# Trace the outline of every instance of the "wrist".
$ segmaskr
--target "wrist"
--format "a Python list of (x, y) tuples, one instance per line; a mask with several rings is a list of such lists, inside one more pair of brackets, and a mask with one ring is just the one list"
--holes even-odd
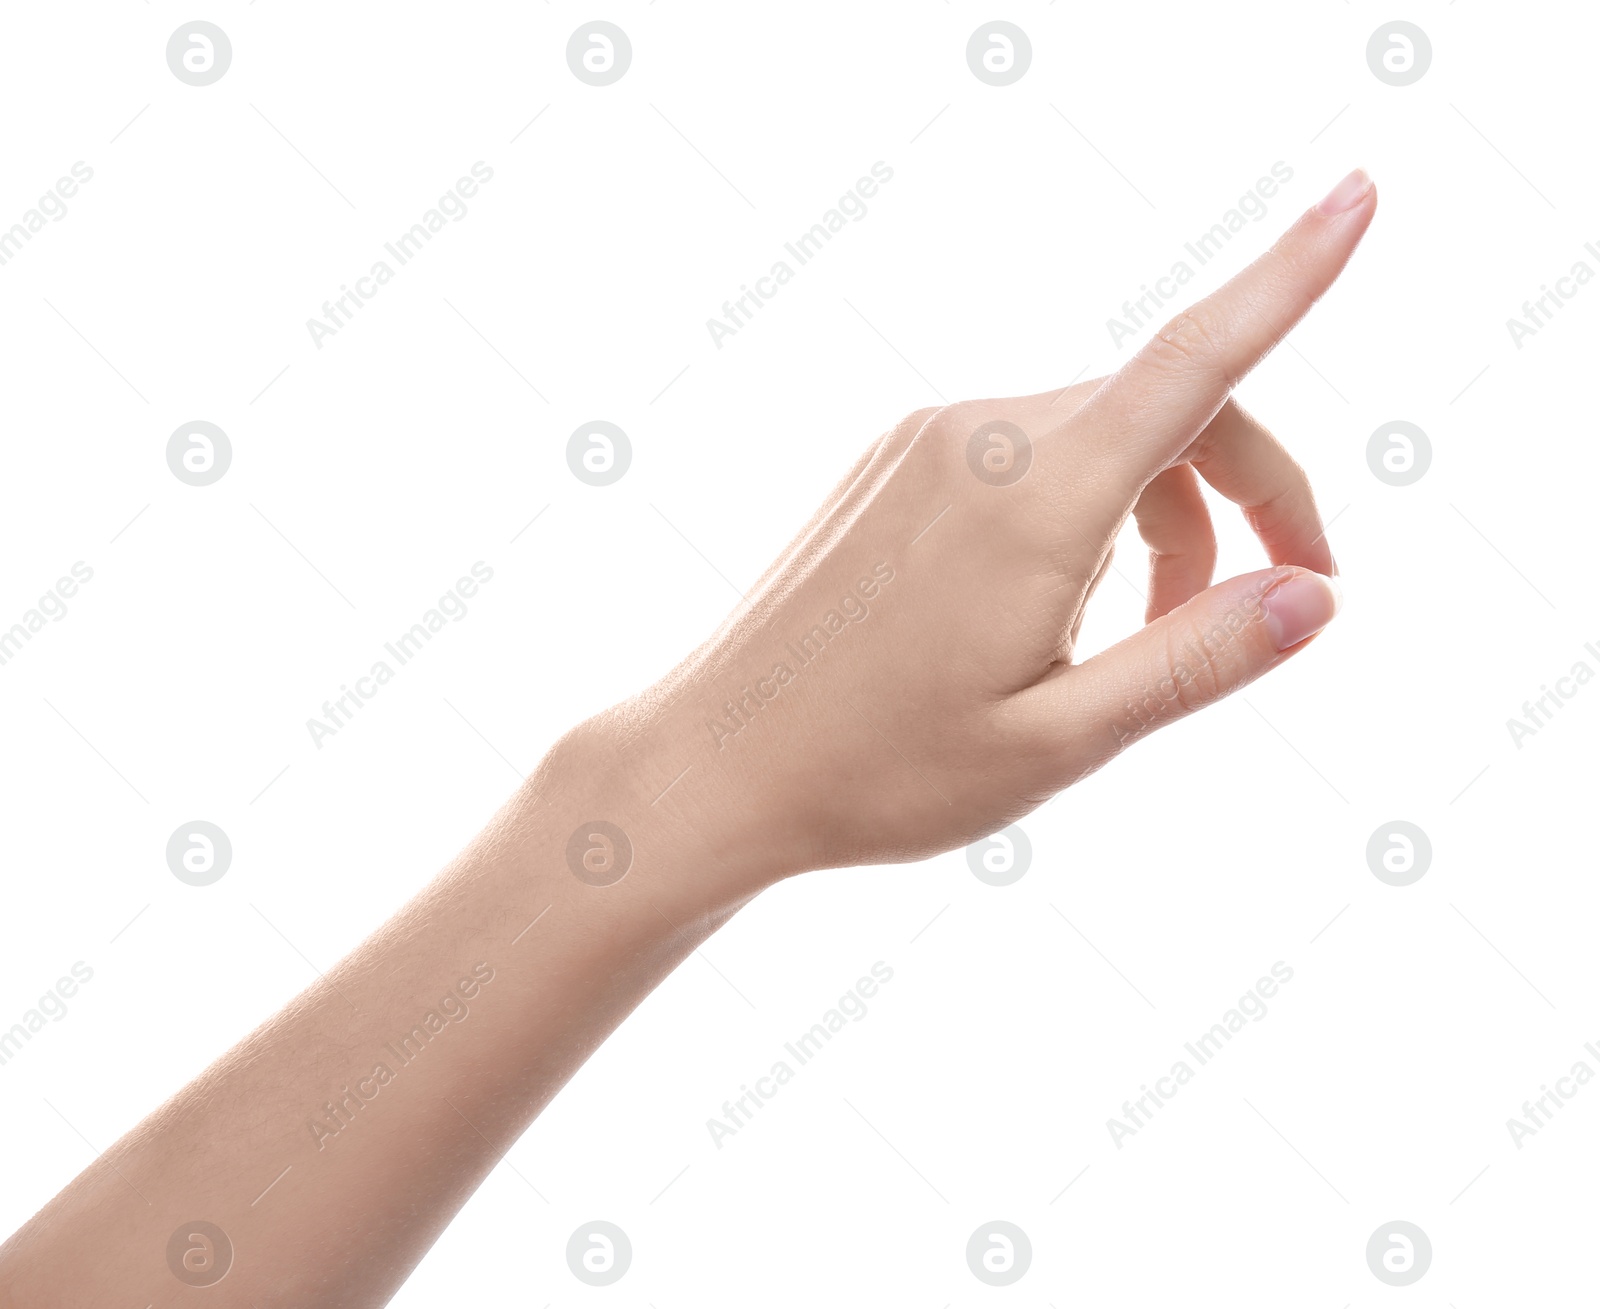
[(576, 726), (553, 746), (517, 795), (512, 807), (520, 844), (536, 877), (548, 875), (575, 898), (629, 900), (640, 896), (691, 917), (725, 917), (791, 870), (775, 859), (771, 839), (763, 839), (761, 814), (735, 796), (724, 775), (671, 748), (683, 735), (647, 721), (634, 705), (621, 705)]

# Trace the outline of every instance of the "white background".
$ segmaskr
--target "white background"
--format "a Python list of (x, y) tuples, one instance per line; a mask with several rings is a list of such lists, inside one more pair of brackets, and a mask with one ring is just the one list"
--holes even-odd
[[(1591, 583), (1593, 285), (1519, 351), (1505, 323), (1600, 237), (1591, 137), (1596, 16), (1577, 4), (997, 4), (341, 6), (153, 4), (7, 7), (0, 50), (0, 227), (16, 221), (79, 159), (95, 176), (0, 272), (4, 413), (0, 627), (11, 625), (78, 559), (95, 577), (0, 673), (6, 872), (0, 909), (0, 1028), (81, 959), (95, 977), (0, 1073), (6, 1144), (0, 1227), (9, 1232), (129, 1126), (357, 942), (458, 850), (564, 727), (654, 680), (717, 623), (873, 434), (941, 398), (1038, 392), (1119, 364), (1106, 321), (1281, 160), (1294, 178), (1192, 286), (1209, 290), (1355, 164), (1379, 181), (1378, 218), (1340, 285), (1240, 393), (1313, 475), (1348, 597), (1338, 622), (1290, 667), (1216, 709), (1159, 735), (1025, 822), (1034, 862), (1012, 887), (979, 883), (959, 851), (917, 866), (832, 872), (789, 882), (743, 913), (642, 1006), (508, 1154), (395, 1304), (1117, 1304), (1498, 1305), (1589, 1297), (1600, 1085), (1516, 1150), (1505, 1123), (1600, 1038), (1592, 818), (1594, 688), (1518, 750), (1505, 724), (1600, 638)], [(469, 611), (319, 751), (304, 724), (478, 559), (495, 570)], [(704, 1125), (878, 959), (895, 970), (869, 1010), (719, 1151)], [(704, 324), (880, 159), (894, 180), (745, 330), (716, 350)], [(1295, 980), (1139, 1134), (1116, 1149), (1105, 1124), (1279, 959)], [(480, 159), (493, 182), (320, 351), (305, 324)], [(562, 1254), (570, 1232), (597, 1217), (630, 1233), (633, 1269), (606, 1291), (577, 1283)], [(994, 1291), (967, 1271), (967, 1236), (995, 1217), (1021, 1225), (1035, 1250), (1025, 1279)], [(634, 464), (614, 487), (583, 486), (565, 465), (568, 434), (597, 417), (629, 432)], [(564, 60), (573, 27), (602, 16), (628, 31), (634, 62), (612, 87), (582, 85)], [(170, 832), (198, 817), (230, 834), (234, 864), (208, 889), (178, 883), (163, 857)], [(1368, 1271), (1367, 1237), (1394, 1218), (1420, 1224), (1434, 1244), (1428, 1275), (1399, 1291)], [(212, 87), (185, 86), (166, 67), (167, 36), (194, 17), (228, 31), (233, 65)], [(1019, 83), (991, 88), (967, 69), (967, 37), (993, 17), (1027, 30), (1034, 59)], [(1373, 29), (1401, 17), (1428, 31), (1434, 63), (1412, 87), (1381, 83), (1364, 56)], [(1414, 886), (1388, 887), (1367, 868), (1368, 836), (1396, 817), (1430, 834), (1434, 862)], [(194, 418), (226, 430), (234, 460), (214, 486), (185, 486), (166, 467), (168, 435)], [(1368, 436), (1398, 418), (1430, 434), (1434, 463), (1414, 486), (1388, 487), (1367, 468)], [(1143, 566), (1131, 532), (1084, 635), (1098, 649), (1140, 621)], [(1223, 576), (1261, 565), (1242, 523), (1219, 505)]]

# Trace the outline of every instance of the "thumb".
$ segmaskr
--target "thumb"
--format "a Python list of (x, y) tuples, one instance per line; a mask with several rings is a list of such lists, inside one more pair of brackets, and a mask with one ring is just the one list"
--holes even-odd
[(1336, 581), (1307, 569), (1283, 566), (1230, 579), (1206, 590), (1109, 649), (1029, 689), (1023, 697), (1038, 697), (1031, 709), (1047, 719), (1058, 743), (1068, 743), (1072, 780), (1087, 773), (1155, 729), (1217, 701), (1285, 661), (1333, 619), (1342, 601)]

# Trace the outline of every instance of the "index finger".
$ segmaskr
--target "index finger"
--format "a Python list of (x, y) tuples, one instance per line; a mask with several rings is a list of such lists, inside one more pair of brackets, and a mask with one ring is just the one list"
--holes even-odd
[(1140, 486), (1173, 461), (1193, 441), (1219, 411), (1233, 388), (1302, 318), (1338, 277), (1374, 216), (1377, 194), (1370, 178), (1359, 168), (1341, 180), (1325, 198), (1306, 212), (1266, 253), (1212, 294), (1174, 318), (1057, 430), (1077, 429)]

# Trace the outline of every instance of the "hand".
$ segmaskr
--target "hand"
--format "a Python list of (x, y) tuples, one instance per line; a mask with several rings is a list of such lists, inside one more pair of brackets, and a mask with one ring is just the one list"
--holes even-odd
[[(0, 1305), (155, 1301), (173, 1292), (171, 1246), (200, 1214), (228, 1234), (238, 1259), (218, 1302), (383, 1304), (520, 1132), (642, 998), (762, 885), (807, 868), (923, 857), (994, 830), (1101, 764), (1142, 733), (1228, 693), (1299, 649), (1334, 613), (1330, 558), (1305, 478), (1279, 446), (1228, 400), (1231, 387), (1307, 310), (1340, 272), (1376, 207), (1370, 184), (1356, 174), (1239, 278), (1174, 322), (1113, 378), (1042, 396), (960, 404), (912, 415), (874, 445), (719, 632), (657, 687), (571, 733), (452, 866), (353, 952), (103, 1154), (0, 1249)], [(1078, 666), (1072, 642), (1119, 528), (1131, 511), (1152, 551), (1149, 623), (1136, 635)], [(1207, 589), (1215, 552), (1195, 474), (1244, 506), (1276, 567)], [(434, 1007), (471, 977), (471, 1022), (444, 1022)], [(392, 1042), (405, 1031), (426, 1057), (397, 1058)]]
[[(688, 825), (733, 852), (756, 885), (809, 868), (919, 859), (993, 832), (1105, 763), (1131, 741), (1250, 682), (1300, 649), (1338, 610), (1333, 562), (1306, 477), (1279, 443), (1229, 398), (1234, 385), (1296, 324), (1339, 274), (1374, 215), (1377, 193), (1359, 171), (1308, 212), (1256, 264), (1170, 323), (1113, 377), (1031, 397), (964, 402), (913, 413), (872, 445), (719, 632), (657, 687), (613, 711), (604, 730), (626, 739), (633, 791)], [(1079, 666), (1072, 653), (1087, 602), (1109, 567), (1113, 541), (1131, 511), (1152, 554), (1146, 627)], [(1210, 586), (1216, 547), (1199, 477), (1242, 507), (1275, 567)]]

